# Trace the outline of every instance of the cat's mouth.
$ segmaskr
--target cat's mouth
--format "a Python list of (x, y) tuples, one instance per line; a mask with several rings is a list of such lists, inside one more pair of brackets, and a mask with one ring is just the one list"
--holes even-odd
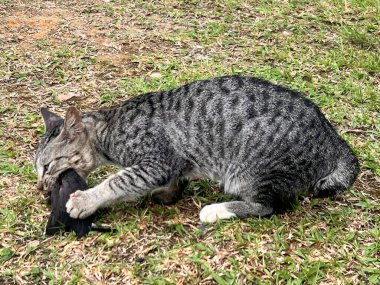
[(37, 187), (38, 189), (47, 193), (49, 193), (52, 189), (52, 188), (56, 182), (59, 176), (62, 171), (53, 176), (48, 176), (43, 178), (42, 181), (37, 183)]
[[(44, 192), (49, 193), (52, 189), (52, 188), (61, 174), (62, 173), (68, 169), (64, 169), (60, 171), (53, 176), (46, 176), (41, 179), (38, 179), (37, 184), (37, 189)], [(75, 169), (80, 176), (84, 179), (86, 179), (88, 175), (88, 174), (80, 170), (76, 169)]]

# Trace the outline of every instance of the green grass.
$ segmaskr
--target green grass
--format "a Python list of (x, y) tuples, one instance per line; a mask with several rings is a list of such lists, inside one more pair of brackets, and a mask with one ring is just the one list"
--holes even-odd
[[(82, 2), (56, 3), (54, 9), (44, 2), (19, 4), (8, 1), (0, 1), (0, 167), (0, 284), (380, 284), (380, 212), (380, 126), (380, 1), (220, 1), (134, 1), (116, 0), (107, 2), (95, 0), (91, 3)], [(116, 227), (117, 233), (92, 234), (78, 242), (73, 234), (49, 237), (43, 234), (49, 211), (43, 195), (36, 188), (36, 176), (33, 170), (33, 156), (44, 127), (37, 111), (45, 105), (63, 114), (71, 104), (85, 110), (109, 106), (139, 93), (169, 89), (191, 81), (227, 74), (239, 74), (261, 77), (305, 93), (318, 105), (359, 157), (361, 165), (361, 173), (353, 188), (343, 196), (336, 199), (311, 200), (306, 197), (300, 200), (294, 210), (271, 218), (223, 221), (213, 225), (200, 225), (198, 212), (205, 204), (230, 199), (217, 191), (217, 186), (206, 181), (193, 182), (186, 190), (183, 199), (174, 206), (155, 205), (148, 198), (98, 213), (98, 221)], [(93, 173), (89, 180), (90, 185), (98, 184), (115, 168), (105, 167)], [(71, 92), (80, 95), (61, 103), (58, 95)], [(44, 37), (37, 34), (46, 31)]]

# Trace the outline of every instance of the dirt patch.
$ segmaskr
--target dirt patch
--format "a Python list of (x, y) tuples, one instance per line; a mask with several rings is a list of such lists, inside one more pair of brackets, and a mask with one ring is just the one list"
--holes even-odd
[(123, 64), (130, 62), (131, 58), (129, 55), (122, 53), (119, 53), (115, 54), (102, 54), (97, 56), (96, 58), (98, 62), (109, 63), (116, 65)]
[(20, 14), (15, 17), (4, 18), (4, 24), (0, 25), (0, 30), (3, 35), (8, 36), (16, 34), (19, 39), (30, 38), (37, 40), (41, 40), (47, 37), (51, 31), (55, 30), (59, 27), (60, 18), (56, 16), (37, 16), (29, 18), (25, 15)]

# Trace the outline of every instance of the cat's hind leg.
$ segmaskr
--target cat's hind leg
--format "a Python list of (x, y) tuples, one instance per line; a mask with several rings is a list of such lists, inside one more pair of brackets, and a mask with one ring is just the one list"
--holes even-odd
[(345, 159), (348, 161), (339, 161), (335, 169), (330, 173), (326, 176), (318, 180), (315, 184), (313, 188), (313, 197), (318, 198), (332, 197), (337, 195), (343, 192), (353, 184), (358, 174), (359, 170), (359, 165), (357, 160), (355, 156), (351, 155), (352, 156)]
[(171, 182), (168, 186), (161, 187), (154, 190), (153, 190), (151, 194), (154, 202), (160, 204), (168, 205), (173, 204), (180, 200), (181, 197), (184, 190), (187, 186), (189, 184), (189, 180), (188, 180), (184, 178), (180, 178)]
[[(233, 194), (241, 197), (243, 201), (234, 201), (214, 204), (206, 206), (200, 211), (200, 220), (203, 222), (214, 222), (218, 219), (227, 219), (235, 217), (243, 219), (251, 216), (262, 217), (271, 215), (276, 212), (280, 212), (289, 207), (295, 202), (296, 198), (295, 192), (292, 188), (292, 183), (286, 174), (272, 173), (272, 174), (261, 177), (261, 182), (256, 181), (256, 187), (245, 184), (237, 183), (227, 183), (226, 193)], [(227, 187), (230, 185), (239, 185), (238, 189), (232, 189), (235, 187)]]
[(246, 218), (252, 216), (256, 216), (258, 217), (271, 215), (273, 212), (273, 208), (259, 203), (242, 201), (232, 201), (230, 202), (218, 203), (205, 206), (200, 213), (200, 218), (201, 222), (206, 222), (213, 223), (220, 219), (228, 219), (236, 217), (239, 218)]

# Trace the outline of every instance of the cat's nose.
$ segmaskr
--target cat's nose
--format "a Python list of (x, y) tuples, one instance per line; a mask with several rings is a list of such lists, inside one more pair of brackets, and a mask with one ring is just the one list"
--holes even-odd
[(43, 184), (42, 180), (38, 180), (37, 183), (37, 189), (39, 190), (43, 190)]

